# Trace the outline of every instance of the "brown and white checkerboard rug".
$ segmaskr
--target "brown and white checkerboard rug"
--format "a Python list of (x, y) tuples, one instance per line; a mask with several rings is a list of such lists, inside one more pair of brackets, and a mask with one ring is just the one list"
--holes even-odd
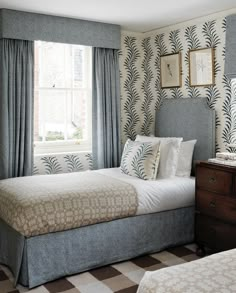
[(108, 293), (114, 292), (119, 293), (133, 293), (137, 291), (138, 285), (143, 276), (146, 271), (150, 271), (157, 270), (164, 267), (175, 265), (191, 261), (198, 258), (195, 254), (195, 244), (170, 249), (157, 253), (136, 258), (129, 261), (123, 262), (100, 268), (91, 270), (87, 272), (68, 277), (54, 281), (30, 290), (21, 286), (13, 287), (12, 275), (6, 267), (0, 266), (0, 293), (21, 293), (25, 292), (36, 293)]

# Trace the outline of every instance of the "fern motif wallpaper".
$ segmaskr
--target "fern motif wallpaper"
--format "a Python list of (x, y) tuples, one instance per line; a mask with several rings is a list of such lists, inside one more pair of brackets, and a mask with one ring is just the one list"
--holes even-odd
[(35, 155), (34, 158), (34, 175), (53, 174), (66, 173), (83, 171), (88, 170), (92, 170), (93, 168), (93, 162), (91, 153), (83, 152), (76, 152), (74, 153), (63, 153), (46, 155)]
[[(121, 88), (122, 144), (124, 144), (127, 138), (134, 139), (137, 134), (149, 135), (154, 133), (155, 113), (163, 98), (194, 98), (207, 97), (208, 101), (210, 107), (216, 110), (216, 151), (229, 149), (226, 144), (236, 142), (236, 83), (233, 84), (231, 92), (231, 83), (224, 74), (225, 39), (226, 21), (225, 16), (215, 20), (207, 21), (200, 23), (194, 23), (188, 26), (173, 30), (160, 30), (155, 33), (138, 35), (130, 33), (123, 33), (122, 38), (122, 49), (120, 53)], [(204, 87), (189, 87), (188, 58), (188, 49), (206, 48), (204, 47), (214, 47), (215, 51), (215, 85)], [(181, 50), (182, 60), (182, 88), (161, 89), (160, 82), (160, 56), (166, 54), (179, 52)]]

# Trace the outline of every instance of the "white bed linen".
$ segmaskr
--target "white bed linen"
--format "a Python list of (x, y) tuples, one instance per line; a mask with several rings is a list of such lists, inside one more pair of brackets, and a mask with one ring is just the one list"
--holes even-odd
[(98, 170), (99, 173), (112, 177), (116, 178), (131, 184), (135, 187), (138, 195), (138, 206), (137, 215), (153, 213), (185, 207), (194, 206), (195, 190), (195, 178), (176, 177), (172, 178), (164, 179), (158, 179), (154, 181), (150, 181), (144, 180), (121, 173), (120, 168), (112, 168), (110, 169), (106, 169)]

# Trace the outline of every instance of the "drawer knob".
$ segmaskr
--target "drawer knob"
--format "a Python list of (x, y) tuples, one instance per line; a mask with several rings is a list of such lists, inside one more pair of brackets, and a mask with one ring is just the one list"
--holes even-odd
[(216, 182), (216, 178), (214, 177), (210, 177), (209, 179), (209, 183), (213, 183)]
[(210, 205), (211, 208), (215, 208), (216, 206), (215, 202), (213, 201), (211, 201), (209, 205)]

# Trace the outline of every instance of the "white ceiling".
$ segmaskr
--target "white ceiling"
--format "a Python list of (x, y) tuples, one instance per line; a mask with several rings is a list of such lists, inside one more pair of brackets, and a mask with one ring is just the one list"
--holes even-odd
[(54, 15), (71, 17), (90, 20), (117, 24), (121, 25), (122, 29), (131, 31), (144, 32), (174, 24), (192, 19), (232, 8), (236, 8), (236, 0), (150, 0), (143, 1), (139, 0), (57, 0), (0, 0), (0, 8), (6, 8)]

